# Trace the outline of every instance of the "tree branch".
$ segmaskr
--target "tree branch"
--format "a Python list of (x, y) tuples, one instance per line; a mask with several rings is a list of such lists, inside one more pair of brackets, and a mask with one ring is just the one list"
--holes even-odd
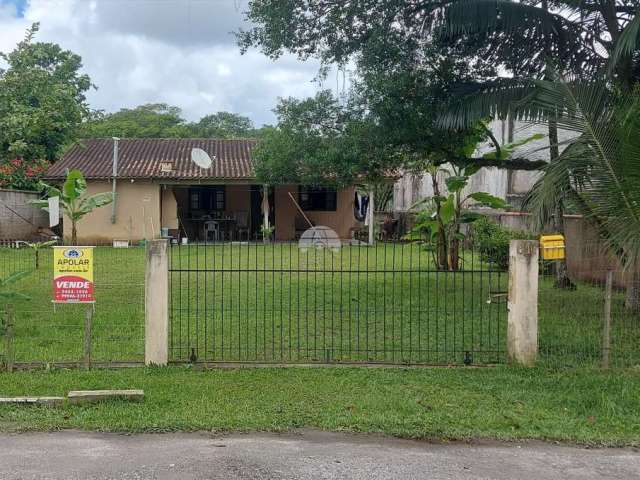
[(541, 160), (532, 161), (525, 158), (517, 158), (506, 160), (481, 158), (468, 158), (462, 157), (450, 161), (456, 165), (460, 166), (475, 165), (482, 167), (496, 167), (501, 169), (514, 170), (521, 170), (532, 171), (539, 170), (546, 166), (548, 162)]

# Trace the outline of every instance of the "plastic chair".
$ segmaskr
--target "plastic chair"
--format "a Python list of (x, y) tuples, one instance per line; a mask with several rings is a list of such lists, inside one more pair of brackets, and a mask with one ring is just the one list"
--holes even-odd
[(241, 241), (243, 233), (246, 237), (248, 242), (250, 238), (249, 221), (249, 213), (246, 211), (240, 211), (235, 214), (236, 223), (236, 227), (237, 237)]
[(204, 221), (204, 230), (205, 242), (210, 240), (210, 236), (213, 241), (220, 241), (220, 232), (219, 223), (216, 221)]

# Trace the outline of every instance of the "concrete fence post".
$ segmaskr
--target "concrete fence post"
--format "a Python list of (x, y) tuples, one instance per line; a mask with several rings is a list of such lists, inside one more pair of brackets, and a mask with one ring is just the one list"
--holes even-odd
[(169, 293), (168, 264), (168, 240), (162, 239), (149, 241), (146, 256), (145, 297), (145, 365), (167, 365), (168, 359), (168, 328), (169, 320), (168, 297)]
[(508, 345), (508, 358), (510, 362), (526, 366), (533, 366), (536, 362), (538, 347), (537, 343), (538, 331), (538, 303), (539, 243), (534, 240), (513, 240), (510, 242), (509, 255), (508, 317), (507, 337)]

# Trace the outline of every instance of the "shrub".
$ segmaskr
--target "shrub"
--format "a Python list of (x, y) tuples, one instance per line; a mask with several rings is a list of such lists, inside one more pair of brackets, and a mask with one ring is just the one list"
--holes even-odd
[(508, 229), (486, 216), (483, 216), (473, 223), (472, 231), (474, 247), (480, 252), (482, 260), (503, 269), (507, 269), (509, 260), (509, 244), (511, 239), (532, 239), (534, 236), (526, 232)]

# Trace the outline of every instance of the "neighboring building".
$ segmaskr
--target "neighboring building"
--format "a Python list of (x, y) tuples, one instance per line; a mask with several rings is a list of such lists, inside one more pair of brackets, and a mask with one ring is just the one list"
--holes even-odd
[(46, 238), (50, 232), (48, 229), (49, 225), (49, 220), (48, 213), (39, 208), (33, 206), (30, 202), (40, 198), (38, 192), (8, 189), (0, 189), (0, 240), (41, 240), (43, 235)]
[[(514, 206), (519, 206), (540, 175), (539, 171), (510, 170), (495, 168), (483, 168), (473, 175), (465, 191), (469, 193), (482, 191), (504, 199)], [(544, 134), (544, 138), (531, 141), (515, 149), (512, 156), (526, 158), (532, 160), (549, 160), (549, 148), (548, 131), (546, 125), (532, 125), (517, 123), (510, 128), (507, 121), (496, 120), (490, 123), (490, 127), (496, 138), (501, 145), (517, 142), (530, 137), (535, 134)], [(398, 180), (394, 187), (394, 210), (400, 212), (407, 212), (420, 200), (433, 196), (431, 176), (427, 174), (413, 174), (407, 173)], [(476, 155), (480, 156), (484, 153), (494, 150), (492, 143), (486, 143), (479, 146)], [(572, 135), (568, 132), (559, 131), (560, 141), (567, 140)], [(438, 183), (444, 187), (444, 174)]]
[[(266, 210), (276, 240), (293, 240), (308, 228), (308, 223), (300, 213), (291, 197), (302, 206), (305, 214), (313, 224), (330, 227), (343, 239), (351, 238), (362, 225), (354, 216), (355, 187), (336, 190), (318, 188), (312, 189), (294, 185), (283, 185), (270, 188), (267, 202), (263, 200), (264, 187), (256, 182), (250, 154), (257, 143), (253, 140), (179, 139), (124, 139), (118, 141), (115, 216), (112, 220), (112, 205), (94, 210), (77, 225), (79, 242), (105, 242), (120, 239), (134, 241), (159, 237), (163, 228), (174, 238), (186, 237), (193, 241), (203, 240), (207, 234), (220, 239), (256, 238), (260, 234)], [(50, 168), (45, 178), (51, 182), (63, 182), (68, 169), (79, 169), (86, 176), (89, 194), (111, 191), (113, 179), (114, 141), (110, 139), (92, 139), (75, 146)], [(213, 160), (212, 168), (202, 169), (191, 161), (191, 148), (202, 148)], [(64, 237), (70, 237), (70, 225), (64, 224)], [(217, 232), (212, 232), (206, 222), (214, 222)]]

